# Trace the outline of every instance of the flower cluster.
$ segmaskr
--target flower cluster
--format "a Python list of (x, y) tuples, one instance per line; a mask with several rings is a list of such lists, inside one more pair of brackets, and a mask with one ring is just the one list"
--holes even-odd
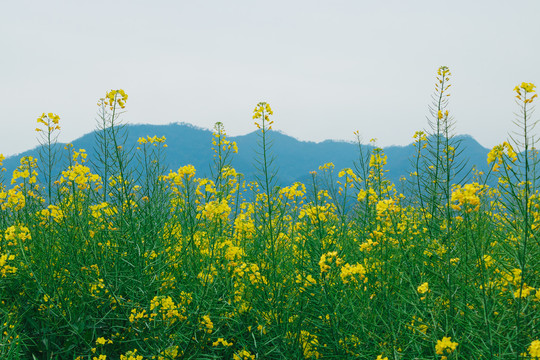
[(62, 211), (59, 206), (53, 205), (49, 205), (47, 208), (42, 210), (41, 213), (45, 220), (53, 219), (56, 223), (60, 223), (64, 217), (64, 215)]
[(178, 303), (175, 303), (170, 296), (156, 296), (151, 300), (150, 305), (150, 311), (152, 312), (150, 315), (150, 319), (153, 320), (156, 318), (161, 318), (164, 322), (168, 324), (174, 324), (177, 320), (182, 321), (187, 319), (186, 313), (187, 311), (187, 306), (192, 300), (192, 296), (188, 293), (182, 292)]
[(233, 360), (255, 360), (255, 355), (251, 354), (248, 350), (243, 349), (239, 351), (233, 354)]
[(312, 223), (323, 222), (327, 221), (329, 215), (334, 208), (332, 204), (320, 205), (315, 205), (305, 204), (300, 211), (298, 218), (302, 219), (306, 216)]
[[(537, 96), (537, 94), (535, 94), (530, 98), (528, 99), (526, 98), (527, 94), (536, 92), (536, 90), (533, 90), (537, 87), (532, 83), (527, 83), (523, 82), (519, 85), (515, 86), (514, 91), (517, 93), (516, 98), (520, 100), (524, 100), (525, 103), (531, 103)], [(523, 94), (524, 91), (525, 97), (524, 99), (522, 98)]]
[(262, 129), (263, 132), (267, 130), (271, 130), (273, 122), (272, 120), (271, 122), (269, 116), (274, 114), (269, 104), (265, 102), (258, 103), (253, 112), (253, 119), (256, 120), (261, 119), (261, 122), (256, 121), (255, 124), (258, 129)]
[[(55, 130), (60, 130), (60, 126), (57, 124), (59, 124), (60, 116), (56, 114), (52, 113), (42, 113), (42, 115), (41, 116), (37, 118), (37, 123), (40, 124), (44, 125), (47, 131), (45, 132), (51, 133)], [(38, 132), (44, 131), (44, 130), (40, 128), (36, 128), (35, 131)]]
[(355, 174), (351, 168), (344, 168), (346, 169), (343, 169), (338, 173), (338, 177), (346, 177), (345, 181), (347, 184), (351, 183), (355, 181), (359, 181), (359, 177)]
[(231, 211), (231, 209), (226, 199), (223, 199), (219, 201), (211, 201), (207, 202), (204, 206), (200, 206), (198, 210), (202, 210), (202, 216), (210, 221), (217, 220), (223, 220), (223, 221), (227, 219)]
[(340, 276), (342, 278), (342, 282), (346, 284), (350, 282), (356, 283), (360, 280), (367, 283), (367, 278), (365, 277), (366, 271), (365, 267), (361, 264), (357, 263), (354, 266), (347, 263), (341, 267), (341, 271)]
[(293, 200), (297, 197), (303, 197), (306, 191), (305, 185), (304, 185), (300, 183), (294, 183), (293, 185), (286, 187), (284, 187), (279, 190), (279, 194), (281, 199), (285, 198), (289, 200)]
[(226, 152), (238, 153), (238, 148), (236, 142), (228, 140), (222, 123), (218, 121), (215, 125), (215, 131), (213, 134), (212, 145), (212, 149), (217, 154), (213, 156), (221, 156), (221, 152)]
[(387, 156), (383, 154), (383, 155), (377, 153), (371, 155), (369, 165), (371, 168), (382, 169), (383, 166), (387, 164)]
[(101, 183), (101, 179), (99, 175), (95, 174), (92, 174), (89, 167), (79, 164), (69, 167), (67, 171), (62, 171), (62, 176), (59, 182), (61, 184), (65, 182), (69, 185), (75, 184), (80, 190), (88, 189), (92, 183), (93, 184), (99, 187)]
[(503, 144), (497, 145), (488, 153), (487, 160), (488, 164), (495, 162), (493, 166), (493, 171), (499, 171), (500, 166), (503, 162), (503, 158), (505, 153), (509, 159), (514, 163), (517, 159), (517, 155), (512, 147), (506, 140)]
[(214, 324), (210, 318), (210, 315), (203, 315), (203, 316), (200, 322), (200, 326), (203, 331), (209, 334), (211, 334), (214, 329)]
[[(165, 136), (159, 137), (155, 136), (151, 137), (149, 135), (145, 138), (146, 137), (139, 137), (137, 141), (138, 144), (141, 145), (146, 144), (150, 144), (154, 146), (158, 146), (160, 144), (165, 143), (166, 139), (166, 137)], [(166, 147), (166, 143), (162, 146)]]
[(105, 105), (105, 106), (109, 106), (110, 110), (113, 110), (117, 104), (123, 109), (125, 108), (125, 104), (128, 98), (128, 96), (123, 89), (118, 89), (120, 90), (110, 90), (110, 91), (106, 93), (105, 98), (101, 98), (99, 102), (98, 101), (98, 106)]
[(192, 165), (185, 165), (187, 166), (180, 167), (177, 172), (173, 172), (171, 169), (170, 173), (166, 176), (163, 176), (162, 179), (170, 181), (175, 185), (183, 186), (184, 184), (184, 179), (187, 180), (192, 179), (195, 175), (195, 171), (196, 173), (195, 167)]
[(28, 184), (32, 184), (36, 183), (38, 173), (34, 170), (37, 166), (37, 159), (30, 156), (26, 156), (20, 159), (20, 163), (21, 165), (14, 170), (12, 177), (11, 184), (15, 184), (18, 179), (24, 179)]
[(161, 352), (160, 355), (157, 356), (157, 360), (166, 360), (175, 359), (182, 355), (182, 352), (180, 351), (178, 346), (171, 346)]
[(381, 217), (386, 214), (397, 211), (399, 209), (396, 205), (395, 200), (391, 199), (385, 199), (377, 202), (376, 206), (376, 210), (378, 217)]
[(130, 323), (132, 323), (137, 321), (140, 319), (148, 318), (148, 313), (147, 315), (146, 310), (142, 309), (143, 310), (139, 311), (136, 309), (132, 309), (129, 318)]
[[(425, 282), (423, 283), (417, 287), (417, 292), (422, 295), (430, 292), (432, 291), (429, 289), (429, 283), (427, 282)], [(422, 296), (421, 299), (421, 300), (425, 300), (426, 296)]]
[(211, 320), (209, 315), (204, 315), (200, 321), (200, 329), (209, 334), (211, 334), (214, 328), (214, 325), (212, 321)]
[(12, 261), (15, 260), (15, 255), (9, 254), (0, 254), (0, 273), (1, 277), (5, 277), (9, 274), (13, 274), (17, 272), (17, 268), (8, 264), (8, 261)]
[(322, 255), (320, 259), (319, 264), (321, 274), (327, 273), (331, 268), (331, 264), (333, 263), (338, 267), (342, 265), (343, 264), (343, 260), (337, 256), (337, 251), (332, 251), (334, 252), (328, 252)]
[(1, 210), (12, 209), (16, 211), (20, 210), (25, 207), (26, 203), (26, 198), (23, 192), (19, 191), (18, 187), (13, 188), (6, 191), (0, 190), (0, 206)]
[(439, 120), (442, 120), (444, 118), (448, 118), (449, 114), (448, 110), (446, 110), (445, 109), (444, 114), (442, 110), (438, 110), (438, 112), (437, 116)]
[(95, 341), (96, 345), (101, 345), (112, 344), (113, 342), (112, 340), (104, 338), (105, 337), (100, 337)]
[(437, 72), (438, 76), (445, 77), (450, 76), (451, 74), (449, 68), (446, 66), (440, 66)]
[(454, 186), (450, 202), (455, 203), (450, 206), (455, 210), (461, 210), (464, 206), (464, 211), (468, 213), (474, 211), (478, 211), (480, 204), (480, 199), (477, 193), (482, 190), (483, 186), (476, 183), (472, 183), (470, 184), (466, 184), (463, 186), (458, 185)]
[(414, 145), (415, 147), (417, 143), (424, 143), (423, 147), (425, 148), (428, 145), (426, 144), (425, 144), (428, 140), (426, 133), (423, 131), (416, 131), (414, 135), (413, 136), (414, 141), (415, 139)]
[(150, 310), (155, 312), (151, 313), (152, 318), (160, 314), (162, 319), (165, 320), (170, 319), (173, 323), (178, 318), (181, 320), (187, 319), (181, 313), (176, 305), (170, 296), (156, 296), (151, 300), (150, 305)]
[(306, 291), (307, 288), (313, 286), (317, 284), (317, 282), (310, 273), (309, 275), (303, 277), (301, 274), (298, 274), (295, 281), (299, 286), (299, 290), (302, 292)]
[(17, 246), (20, 244), (32, 239), (29, 228), (25, 226), (17, 225), (8, 227), (5, 231), (4, 238), (7, 246)]
[(135, 349), (131, 351), (127, 351), (125, 354), (121, 355), (120, 356), (120, 360), (143, 360), (143, 356), (141, 355), (137, 355), (137, 349)]
[(226, 340), (220, 337), (215, 341), (212, 344), (213, 347), (220, 346), (220, 345), (225, 347), (229, 347), (233, 345), (233, 343)]
[(540, 359), (540, 340), (534, 340), (530, 345), (528, 348), (529, 355), (530, 355), (532, 359)]
[(446, 360), (448, 355), (450, 354), (457, 348), (458, 344), (457, 342), (453, 342), (451, 341), (451, 337), (443, 337), (443, 339), (442, 340), (438, 340), (436, 346), (435, 345), (436, 354), (441, 355), (445, 355), (440, 359), (445, 360)]
[(300, 341), (302, 346), (303, 354), (305, 359), (318, 359), (322, 356), (317, 350), (320, 345), (317, 336), (303, 329), (300, 334)]

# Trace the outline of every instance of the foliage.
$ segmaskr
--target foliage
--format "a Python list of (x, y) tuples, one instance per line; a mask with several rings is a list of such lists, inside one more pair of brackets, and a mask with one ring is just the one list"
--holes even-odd
[[(467, 181), (465, 162), (456, 164), (453, 140), (444, 106), (436, 102), (434, 134), (416, 133), (415, 173), (410, 183), (418, 190), (404, 195), (387, 176), (385, 151), (377, 146), (361, 147), (355, 166), (337, 171), (331, 162), (310, 173), (309, 181), (282, 186), (277, 179), (284, 170), (276, 165), (270, 105), (259, 102), (253, 114), (258, 128), (257, 176), (250, 182), (232, 166), (239, 148), (218, 122), (210, 142), (213, 154), (210, 175), (202, 178), (191, 164), (166, 173), (165, 158), (167, 139), (149, 134), (132, 143), (119, 122), (128, 97), (123, 90), (111, 90), (101, 101), (95, 155), (91, 162), (85, 151), (69, 145), (59, 148), (53, 135), (59, 129), (57, 114), (39, 117), (44, 148), (39, 159), (23, 156), (9, 183), (2, 181), (0, 189), (0, 358), (5, 359), (225, 359), (450, 359), (540, 359), (540, 240), (540, 194), (535, 170), (538, 162), (530, 116), (536, 95), (532, 83), (517, 85), (520, 135), (494, 148), (487, 157), (488, 170)], [(64, 159), (64, 168), (55, 173), (52, 159)], [(438, 73), (446, 79), (449, 72), (444, 66)]]

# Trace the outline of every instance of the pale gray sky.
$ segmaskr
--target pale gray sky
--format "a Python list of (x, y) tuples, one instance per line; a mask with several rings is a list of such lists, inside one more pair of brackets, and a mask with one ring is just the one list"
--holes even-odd
[(35, 146), (36, 118), (44, 111), (61, 115), (62, 141), (70, 141), (95, 129), (96, 101), (110, 89), (123, 88), (129, 95), (125, 120), (130, 123), (166, 124), (172, 122), (185, 122), (210, 129), (216, 121), (222, 121), (230, 135), (244, 134), (255, 130), (250, 114), (258, 101), (268, 101), (274, 110), (275, 128), (302, 140), (353, 139), (353, 132), (358, 129), (365, 140), (375, 137), (380, 145), (408, 144), (416, 130), (424, 129), (437, 68), (447, 64), (453, 74), (450, 110), (457, 122), (457, 133), (473, 135), (482, 145), (490, 147), (503, 141), (513, 128), (512, 122), (516, 108), (512, 88), (523, 81), (540, 84), (540, 0), (509, 1), (363, 0), (309, 0), (101, 1), (18, 1), (3, 2), (0, 17), (0, 106), (2, 126), (0, 133), (0, 153), (11, 155)]

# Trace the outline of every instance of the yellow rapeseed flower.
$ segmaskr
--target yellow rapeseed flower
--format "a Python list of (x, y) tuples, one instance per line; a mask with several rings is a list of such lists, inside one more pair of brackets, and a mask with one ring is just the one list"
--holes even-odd
[(343, 260), (337, 256), (337, 251), (332, 251), (334, 252), (328, 252), (322, 255), (319, 262), (320, 269), (321, 275), (322, 275), (330, 270), (331, 266), (332, 262), (333, 263), (338, 267), (342, 265), (343, 261)]
[[(450, 354), (457, 348), (458, 344), (457, 342), (453, 342), (451, 341), (451, 337), (443, 337), (443, 339), (442, 340), (438, 340), (436, 346), (435, 345), (436, 354), (441, 355), (446, 355)], [(443, 359), (446, 359), (446, 356), (443, 356)]]
[(428, 282), (423, 282), (417, 289), (418, 293), (423, 294), (429, 291), (429, 286)]
[(136, 355), (137, 351), (135, 348), (134, 350), (126, 352), (126, 354), (124, 355), (120, 355), (120, 360), (143, 360), (143, 356), (139, 355)]
[(221, 345), (227, 347), (229, 347), (233, 345), (233, 343), (226, 340), (222, 338), (219, 338), (211, 344), (213, 345), (211, 346), (215, 347)]
[(272, 128), (273, 121), (270, 121), (269, 116), (274, 114), (269, 104), (265, 102), (259, 102), (255, 108), (253, 112), (253, 120), (263, 120), (261, 121), (255, 121), (255, 125), (264, 132)]
[(458, 185), (454, 186), (451, 197), (451, 202), (454, 203), (450, 206), (455, 210), (460, 210), (465, 207), (464, 211), (468, 212), (474, 211), (478, 211), (480, 204), (480, 199), (478, 193), (485, 187), (476, 183), (472, 183), (470, 184), (466, 184), (463, 186)]
[(523, 82), (519, 85), (515, 86), (514, 90), (517, 94), (516, 97), (520, 100), (522, 100), (522, 95), (523, 97), (522, 91), (526, 92), (525, 93), (525, 97), (524, 102), (527, 103), (531, 103), (537, 96), (537, 94), (535, 94), (531, 97), (528, 99), (526, 98), (528, 93), (534, 93), (537, 91), (533, 89), (537, 88), (536, 87), (533, 83), (529, 83)]
[(110, 91), (106, 93), (105, 97), (100, 99), (99, 103), (98, 101), (98, 106), (103, 106), (101, 105), (109, 106), (110, 110), (113, 110), (117, 103), (123, 110), (125, 107), (125, 102), (127, 101), (128, 97), (128, 96), (123, 89), (120, 89), (116, 90), (110, 90)]
[(179, 352), (179, 347), (177, 346), (170, 346), (170, 347), (161, 352), (159, 356), (158, 354), (157, 360), (166, 360), (175, 359), (183, 354), (180, 350)]
[(15, 255), (1, 254), (0, 257), (0, 273), (1, 277), (5, 277), (9, 274), (14, 274), (17, 272), (17, 268), (7, 264), (8, 261), (11, 261), (15, 260)]
[(229, 216), (231, 209), (226, 199), (222, 199), (221, 201), (211, 201), (207, 202), (204, 206), (200, 206), (197, 210), (202, 210), (202, 216), (210, 221), (215, 220), (221, 220), (225, 221)]
[(385, 200), (380, 200), (376, 205), (376, 211), (378, 216), (381, 217), (382, 215), (396, 211), (398, 209), (396, 205), (395, 206), (395, 201), (391, 199), (383, 199)]
[(537, 87), (532, 83), (528, 83), (522, 82), (523, 83), (519, 87), (527, 92), (537, 92), (533, 89)]
[(347, 263), (341, 268), (340, 278), (341, 276), (343, 283), (346, 284), (350, 282), (357, 283), (359, 279), (366, 283), (367, 279), (365, 276), (366, 272), (365, 267), (357, 262), (354, 266)]
[(333, 170), (335, 166), (333, 163), (329, 162), (330, 163), (326, 163), (320, 166), (319, 165), (319, 169), (320, 171), (329, 170)]
[(529, 355), (531, 356), (531, 359), (540, 359), (540, 340), (534, 340), (528, 348)]
[[(46, 130), (49, 134), (56, 130), (60, 130), (59, 122), (60, 118), (59, 115), (50, 112), (48, 113), (42, 113), (42, 115), (41, 116), (37, 118), (37, 123), (45, 126)], [(36, 128), (35, 131), (39, 132), (44, 131), (44, 130), (40, 128)]]
[(104, 338), (105, 337), (100, 337), (95, 341), (96, 345), (100, 345), (111, 344), (114, 342), (112, 340)]
[(200, 320), (201, 329), (207, 333), (210, 334), (212, 333), (214, 326), (213, 322), (211, 320), (209, 315), (203, 315), (201, 321)]
[(252, 354), (248, 351), (244, 349), (240, 350), (242, 351), (236, 352), (233, 356), (233, 360), (255, 360), (255, 355)]

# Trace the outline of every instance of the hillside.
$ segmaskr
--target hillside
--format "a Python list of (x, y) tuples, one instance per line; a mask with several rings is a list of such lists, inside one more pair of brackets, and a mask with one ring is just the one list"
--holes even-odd
[[(334, 162), (336, 170), (353, 166), (359, 155), (357, 144), (348, 142), (328, 140), (319, 143), (302, 141), (278, 132), (271, 132), (270, 136), (273, 143), (271, 151), (275, 158), (275, 163), (279, 172), (279, 182), (284, 185), (297, 181), (308, 182), (309, 172), (328, 162)], [(211, 149), (212, 131), (185, 124), (174, 123), (167, 125), (128, 125), (126, 146), (135, 146), (138, 138), (149, 135), (167, 138), (167, 145), (165, 162), (166, 168), (174, 170), (189, 163), (195, 166), (199, 176), (209, 175), (213, 154)], [(237, 171), (242, 173), (251, 181), (256, 170), (255, 161), (258, 145), (258, 135), (256, 131), (242, 136), (229, 137), (229, 140), (237, 142), (238, 152), (233, 159), (233, 165)], [(386, 166), (388, 178), (396, 184), (402, 176), (407, 176), (411, 170), (410, 161), (415, 150), (412, 144), (405, 146), (390, 146), (383, 149), (388, 158), (388, 162)], [(468, 159), (468, 169), (474, 165), (479, 169), (485, 169), (488, 150), (482, 146), (470, 136), (458, 136), (462, 143), (463, 156)], [(85, 149), (92, 161), (95, 147), (95, 133), (89, 133), (72, 142), (74, 149)], [(8, 179), (22, 156), (36, 156), (37, 148), (4, 159)], [(56, 171), (63, 169), (68, 159), (64, 159), (56, 164)], [(361, 145), (366, 153), (371, 150), (371, 145)], [(62, 152), (63, 144), (58, 144), (58, 149)]]

